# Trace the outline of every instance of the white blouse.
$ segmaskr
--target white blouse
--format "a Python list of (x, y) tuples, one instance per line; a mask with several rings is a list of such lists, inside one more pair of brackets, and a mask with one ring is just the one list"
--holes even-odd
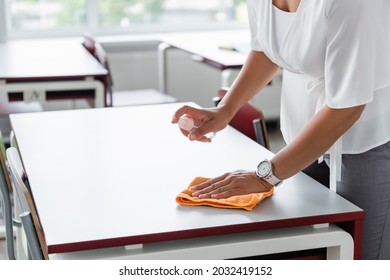
[[(275, 63), (284, 68), (281, 104), (281, 129), (285, 140), (288, 144), (296, 137), (305, 125), (325, 104), (332, 108), (346, 108), (366, 104), (366, 108), (360, 118), (342, 137), (333, 148), (341, 159), (341, 153), (362, 153), (390, 141), (390, 0), (302, 0), (296, 13), (277, 12), (271, 0), (247, 0), (251, 35), (251, 48), (256, 51), (262, 51)], [(281, 26), (285, 26), (284, 31), (280, 30)]]

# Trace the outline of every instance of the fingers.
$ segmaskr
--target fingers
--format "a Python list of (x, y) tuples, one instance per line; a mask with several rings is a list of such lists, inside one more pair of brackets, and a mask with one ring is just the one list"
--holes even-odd
[(174, 114), (172, 118), (171, 123), (176, 123), (179, 121), (180, 117), (184, 115), (197, 116), (200, 114), (200, 110), (186, 105), (177, 110)]
[(211, 179), (198, 185), (191, 187), (190, 190), (194, 190), (194, 192), (192, 196), (201, 198), (205, 198), (210, 197), (214, 194), (220, 193), (221, 192), (225, 192), (225, 189), (222, 189), (223, 186), (227, 191), (230, 187), (226, 187), (229, 183), (229, 182), (226, 178), (227, 174), (224, 174), (224, 175), (214, 178)]
[(229, 188), (225, 190), (222, 188), (221, 187), (220, 192), (213, 193), (210, 198), (217, 199), (227, 198), (235, 195), (239, 195), (239, 188), (235, 187), (237, 188)]
[(230, 172), (218, 177), (214, 178), (195, 186), (191, 187), (190, 190), (193, 190), (192, 196), (200, 198), (216, 198), (214, 199), (227, 198), (236, 195), (243, 195), (253, 193), (257, 193), (269, 191), (273, 186), (264, 181), (258, 179), (254, 171), (233, 171), (235, 172)]
[(239, 194), (239, 188), (227, 180), (222, 180), (221, 182), (215, 183), (208, 187), (198, 192), (193, 194), (193, 196), (197, 196), (199, 198), (216, 198), (214, 199), (227, 198)]
[(194, 140), (206, 143), (210, 143), (212, 140), (212, 139), (205, 136), (202, 136), (199, 138), (191, 140), (191, 138), (189, 134), (188, 137), (191, 141), (195, 141)]
[(186, 131), (183, 129), (181, 129), (182, 134), (188, 137), (190, 141), (211, 142), (211, 138), (207, 137), (207, 133), (212, 132), (212, 128), (213, 122), (210, 122), (210, 113), (203, 109), (198, 109), (185, 105), (177, 110), (174, 114), (171, 121), (172, 124), (178, 123), (180, 118), (184, 115), (188, 115), (193, 119), (195, 123), (195, 127), (190, 131)]
[(188, 136), (188, 138), (192, 141), (196, 140), (198, 141), (207, 142), (211, 142), (211, 139), (206, 136), (207, 134), (211, 132), (211, 133), (215, 132), (215, 129), (213, 129), (213, 125), (214, 125), (212, 121), (206, 123), (200, 127), (197, 127), (190, 132)]
[(208, 187), (209, 187), (215, 183), (216, 183), (224, 179), (228, 175), (226, 174), (219, 176), (215, 178), (210, 179), (204, 182), (194, 186), (190, 187), (190, 190), (196, 191), (200, 191)]
[(208, 193), (199, 195), (198, 197), (201, 198), (214, 198), (216, 199), (225, 198), (238, 194), (238, 188), (233, 186), (232, 184), (228, 184), (220, 187), (216, 187), (216, 189)]

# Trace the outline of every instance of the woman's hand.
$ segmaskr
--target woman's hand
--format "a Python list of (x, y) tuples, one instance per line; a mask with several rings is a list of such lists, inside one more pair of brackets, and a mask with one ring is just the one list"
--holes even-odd
[(230, 119), (226, 113), (220, 108), (199, 109), (195, 108), (185, 105), (176, 111), (172, 119), (172, 123), (178, 123), (181, 116), (188, 116), (194, 120), (195, 127), (191, 131), (187, 131), (181, 128), (181, 132), (192, 141), (196, 140), (204, 142), (209, 142), (212, 140), (204, 135), (208, 134), (207, 133), (219, 131), (226, 127)]
[(240, 170), (238, 171), (230, 172), (218, 177), (210, 179), (207, 181), (198, 185), (189, 188), (195, 192), (191, 196), (202, 198), (213, 198), (217, 199), (226, 198), (236, 195), (241, 195), (255, 193), (266, 192), (270, 190), (273, 186), (257, 177), (254, 171), (246, 171)]

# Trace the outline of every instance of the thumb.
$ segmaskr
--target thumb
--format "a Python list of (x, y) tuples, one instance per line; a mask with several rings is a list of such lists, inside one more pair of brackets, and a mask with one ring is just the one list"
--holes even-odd
[(213, 129), (214, 125), (213, 126), (213, 122), (209, 122), (199, 127), (194, 128), (189, 134), (188, 136), (189, 140), (193, 141), (195, 140), (199, 140), (204, 137), (209, 138), (210, 138), (207, 134), (211, 135), (215, 133), (217, 129)]

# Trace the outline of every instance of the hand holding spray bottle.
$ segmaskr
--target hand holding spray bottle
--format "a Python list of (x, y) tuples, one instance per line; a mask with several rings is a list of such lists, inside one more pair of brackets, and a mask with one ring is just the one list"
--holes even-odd
[[(178, 122), (179, 127), (189, 132), (195, 128), (197, 128), (195, 125), (194, 121), (191, 117), (187, 116), (181, 116)], [(211, 139), (212, 139), (215, 137), (216, 133), (212, 132), (208, 132), (210, 133), (205, 134), (205, 137)]]

